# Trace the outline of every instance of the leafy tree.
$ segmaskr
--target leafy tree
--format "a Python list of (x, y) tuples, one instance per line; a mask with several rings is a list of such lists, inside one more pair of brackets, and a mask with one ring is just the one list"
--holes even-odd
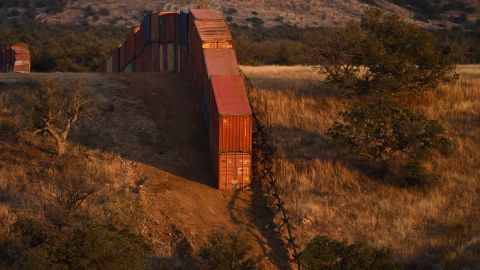
[(398, 262), (395, 261), (391, 252), (387, 250), (377, 249), (371, 248), (364, 244), (360, 243), (349, 244), (345, 242), (332, 240), (325, 236), (317, 236), (307, 245), (300, 255), (300, 259), (304, 269), (323, 270), (400, 270), (401, 268)]
[(455, 59), (450, 48), (446, 46), (440, 46), (435, 37), (426, 31), (415, 25), (404, 22), (396, 15), (383, 13), (377, 9), (373, 9), (366, 12), (359, 22), (352, 21), (344, 28), (326, 41), (318, 43), (314, 57), (316, 58), (318, 63), (327, 74), (330, 81), (337, 82), (345, 78), (356, 83), (350, 89), (357, 93), (384, 92), (415, 92), (429, 90), (434, 88), (441, 83), (452, 82), (458, 77), (455, 71)]
[(375, 161), (379, 161), (385, 164), (390, 161), (404, 163), (406, 167), (411, 169), (413, 174), (409, 176), (418, 181), (422, 180), (420, 164), (435, 153), (446, 155), (451, 152), (451, 140), (446, 136), (444, 128), (435, 120), (429, 120), (406, 109), (397, 107), (387, 99), (383, 98), (353, 107), (350, 111), (341, 113), (342, 121), (336, 123), (329, 129), (328, 134), (333, 142), (347, 154), (351, 154)]
[(255, 267), (258, 262), (258, 258), (250, 257), (248, 256), (252, 248), (246, 239), (239, 235), (235, 234), (227, 234), (216, 232), (209, 236), (207, 244), (200, 250), (200, 255), (204, 260), (207, 269), (230, 270), (242, 270), (255, 269)]

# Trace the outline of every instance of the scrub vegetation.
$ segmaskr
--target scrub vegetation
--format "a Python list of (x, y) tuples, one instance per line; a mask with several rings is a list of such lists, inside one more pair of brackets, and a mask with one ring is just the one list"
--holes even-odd
[(413, 187), (398, 185), (391, 178), (379, 177), (371, 172), (368, 163), (360, 162), (355, 158), (343, 155), (331, 142), (328, 133), (334, 122), (341, 120), (340, 113), (349, 109), (352, 99), (338, 95), (337, 87), (325, 82), (325, 76), (318, 76), (318, 69), (304, 66), (289, 67), (273, 66), (254, 67), (244, 66), (243, 70), (253, 82), (255, 88), (251, 93), (253, 104), (259, 116), (267, 125), (274, 144), (275, 172), (289, 211), (296, 223), (299, 245), (304, 248), (316, 235), (327, 235), (330, 239), (352, 243), (359, 241), (381, 249), (391, 249), (395, 257), (405, 266), (420, 268), (447, 267), (473, 269), (480, 264), (479, 252), (480, 241), (478, 237), (480, 213), (478, 195), (480, 191), (479, 154), (480, 144), (478, 140), (480, 129), (480, 66), (460, 66), (456, 69), (460, 76), (459, 80), (451, 85), (446, 84), (405, 102), (429, 119), (437, 119), (451, 138), (454, 149), (450, 156), (436, 158), (425, 163), (424, 167), (428, 175), (428, 185)]

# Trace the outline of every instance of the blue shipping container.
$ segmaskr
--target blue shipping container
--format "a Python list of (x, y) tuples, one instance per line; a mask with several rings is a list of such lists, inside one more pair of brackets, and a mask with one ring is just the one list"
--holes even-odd
[(188, 46), (188, 24), (189, 16), (189, 12), (188, 10), (186, 11), (180, 11), (179, 24), (179, 42), (180, 46), (184, 47), (184, 48)]
[(151, 43), (151, 14), (146, 14), (145, 16), (144, 14), (142, 25), (141, 27), (143, 32), (144, 38), (144, 44), (147, 45)]

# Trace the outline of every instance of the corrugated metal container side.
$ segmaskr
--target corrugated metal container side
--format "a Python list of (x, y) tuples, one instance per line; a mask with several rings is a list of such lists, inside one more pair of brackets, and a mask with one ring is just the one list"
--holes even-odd
[(152, 13), (151, 16), (151, 41), (152, 43), (159, 42), (160, 40), (160, 14), (158, 13)]
[(210, 107), (210, 145), (213, 153), (234, 152), (252, 152), (252, 114), (242, 76), (211, 76)]
[(107, 73), (111, 73), (113, 72), (112, 69), (113, 58), (114, 57), (110, 56), (107, 61), (106, 64), (106, 71)]
[(153, 58), (153, 52), (152, 50), (153, 48), (151, 44), (150, 45), (146, 45), (144, 48), (143, 59), (143, 72), (153, 72), (153, 61), (152, 56)]
[(160, 16), (160, 39), (161, 43), (174, 43), (178, 42), (178, 17), (179, 17), (178, 13), (174, 12), (163, 12)]
[(135, 34), (135, 58), (143, 52), (144, 44), (144, 39), (143, 30), (140, 28)]
[(251, 175), (252, 159), (250, 153), (222, 153), (218, 154), (212, 154), (213, 165), (217, 180), (218, 189), (223, 190), (236, 190), (249, 189), (251, 185)]
[(215, 20), (213, 21), (195, 21), (195, 30), (196, 34), (193, 38), (194, 46), (200, 46), (203, 48), (233, 48), (233, 40), (230, 32), (224, 20)]
[(124, 72), (127, 73), (132, 73), (133, 71), (133, 62), (128, 63), (125, 67)]
[(140, 54), (135, 57), (134, 66), (134, 71), (137, 72), (142, 72), (144, 71), (143, 64), (143, 57), (144, 59), (143, 50)]
[(143, 32), (144, 45), (146, 45), (150, 44), (152, 40), (151, 39), (151, 14), (145, 14), (143, 17), (141, 28)]
[(209, 96), (208, 90), (210, 89), (210, 76), (217, 75), (240, 75), (236, 54), (233, 49), (203, 49), (203, 53), (204, 64), (202, 68), (204, 69), (202, 81), (202, 85), (203, 95)]
[(125, 48), (122, 43), (122, 45), (119, 46), (119, 66), (118, 68), (119, 72), (123, 72), (126, 63), (125, 62)]
[(156, 43), (152, 43), (152, 66), (153, 72), (159, 72), (160, 70), (160, 59), (159, 55), (160, 51), (160, 44), (155, 42)]
[(210, 90), (211, 88), (210, 77), (214, 75), (221, 75), (236, 76), (240, 75), (236, 55), (234, 49), (203, 49), (204, 61), (203, 65), (202, 90), (202, 113), (204, 122), (208, 128), (210, 119), (209, 115), (210, 105)]
[(115, 48), (112, 57), (112, 71), (113, 73), (117, 73), (118, 71), (118, 48)]
[(162, 72), (166, 71), (166, 44), (160, 44), (159, 47), (159, 66), (160, 72)]
[(189, 16), (189, 12), (187, 11), (181, 10), (179, 16), (179, 30), (178, 37), (180, 46), (184, 47), (186, 48), (188, 44), (188, 26)]
[(135, 39), (134, 35), (136, 35), (132, 32), (127, 38), (125, 42), (125, 54), (126, 54), (125, 58), (126, 64), (134, 59), (135, 49)]
[(177, 72), (178, 68), (177, 63), (178, 54), (177, 49), (177, 44), (175, 43), (168, 43), (167, 46), (167, 57), (168, 65), (167, 63), (168, 71), (171, 72)]
[(203, 59), (200, 57), (193, 57), (192, 60), (192, 75), (193, 75), (192, 79), (192, 83), (194, 90), (195, 94), (197, 97), (198, 102), (202, 103), (202, 93), (203, 95), (202, 86), (203, 70), (202, 65), (203, 67)]

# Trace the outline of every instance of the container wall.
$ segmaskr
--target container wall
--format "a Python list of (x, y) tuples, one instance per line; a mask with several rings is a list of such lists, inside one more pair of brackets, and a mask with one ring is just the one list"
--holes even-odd
[(133, 71), (133, 62), (128, 63), (125, 67), (124, 72), (127, 73), (132, 73)]
[(150, 44), (152, 40), (151, 39), (151, 14), (146, 14), (145, 16), (144, 14), (142, 25), (141, 27), (143, 32), (144, 45), (146, 45)]
[(252, 113), (244, 85), (242, 76), (211, 76), (211, 88), (209, 101), (210, 103), (210, 135), (209, 133), (210, 144), (217, 153), (228, 152), (252, 152)]
[(117, 73), (118, 71), (118, 48), (116, 48), (113, 53), (112, 58), (112, 73)]
[(114, 57), (110, 56), (107, 61), (106, 64), (106, 73), (110, 73), (114, 72), (112, 70), (113, 63), (112, 65), (113, 58)]
[(153, 72), (153, 58), (152, 60), (153, 52), (152, 50), (153, 48), (151, 44), (150, 45), (146, 45), (144, 48), (143, 57), (143, 72)]
[(152, 43), (152, 66), (153, 72), (159, 72), (160, 70), (160, 59), (159, 55), (160, 49), (160, 44), (158, 43)]
[(178, 13), (162, 13), (160, 16), (160, 39), (161, 43), (177, 43), (178, 41), (178, 23), (179, 17)]
[(134, 71), (137, 72), (144, 72), (143, 61), (144, 56), (143, 51), (135, 57), (134, 66)]
[(218, 188), (221, 190), (235, 190), (248, 189), (251, 184), (251, 153), (222, 153), (220, 154), (216, 154), (212, 156), (213, 164), (215, 172), (217, 178)]
[(160, 42), (160, 17), (159, 13), (152, 13), (151, 16), (151, 41), (152, 43), (156, 43)]
[(178, 41), (179, 45), (185, 48), (187, 47), (188, 43), (188, 30), (189, 12), (187, 11), (181, 11), (179, 15), (179, 32)]
[(139, 29), (138, 32), (135, 33), (135, 58), (143, 52), (144, 44), (144, 39), (143, 30), (141, 29)]
[(118, 53), (119, 64), (118, 68), (119, 72), (122, 72), (124, 69), (126, 63), (125, 62), (125, 48), (122, 44), (119, 48)]
[(125, 44), (125, 62), (128, 63), (134, 59), (135, 49), (135, 34), (132, 32), (127, 38)]

